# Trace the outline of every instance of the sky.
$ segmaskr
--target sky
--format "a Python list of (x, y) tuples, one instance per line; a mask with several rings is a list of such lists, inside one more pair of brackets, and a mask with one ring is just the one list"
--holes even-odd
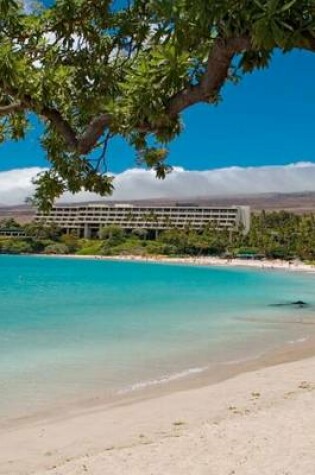
[[(315, 75), (315, 54), (295, 51), (287, 54), (275, 53), (270, 69), (247, 74), (238, 85), (227, 84), (223, 91), (223, 101), (219, 106), (199, 105), (195, 106), (183, 113), (184, 131), (170, 146), (169, 163), (174, 166), (178, 177), (181, 172), (178, 188), (172, 177), (167, 178), (166, 183), (152, 180), (152, 173), (135, 169), (134, 155), (132, 150), (120, 139), (114, 141), (109, 148), (108, 161), (110, 172), (121, 177), (120, 182), (125, 183), (126, 178), (134, 181), (113, 197), (119, 200), (120, 193), (124, 199), (158, 196), (162, 197), (171, 192), (176, 196), (182, 193), (182, 179), (185, 174), (185, 193), (190, 197), (201, 193), (196, 176), (207, 178), (208, 188), (202, 191), (203, 196), (232, 192), (244, 193), (276, 191), (315, 191), (315, 180), (306, 179), (315, 176), (315, 152), (314, 141), (315, 117), (314, 113), (315, 101), (314, 79)], [(0, 203), (12, 203), (13, 197), (8, 198), (8, 186), (18, 203), (25, 199), (25, 195), (31, 192), (30, 176), (49, 166), (44, 153), (39, 144), (40, 126), (33, 120), (33, 128), (23, 142), (0, 145)], [(305, 169), (310, 170), (301, 181)], [(142, 184), (142, 193), (139, 189), (139, 178)], [(222, 183), (230, 183), (228, 190)], [(143, 179), (147, 180), (144, 187)]]

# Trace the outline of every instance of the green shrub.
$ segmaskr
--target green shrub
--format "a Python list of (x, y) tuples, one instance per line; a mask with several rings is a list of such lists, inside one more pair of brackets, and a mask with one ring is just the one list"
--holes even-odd
[(104, 242), (100, 241), (95, 241), (83, 240), (79, 242), (79, 250), (75, 253), (78, 255), (97, 255), (101, 253), (101, 248)]
[(32, 251), (32, 247), (31, 243), (25, 240), (17, 239), (10, 239), (6, 240), (1, 240), (0, 243), (0, 252), (6, 254), (14, 254), (31, 253)]
[(68, 247), (68, 249), (70, 253), (74, 253), (77, 252), (80, 246), (78, 237), (72, 234), (63, 234), (60, 238), (60, 242)]
[(59, 255), (67, 254), (69, 253), (69, 249), (65, 244), (59, 243), (55, 243), (47, 246), (45, 248), (44, 252), (47, 254), (61, 254)]
[(138, 255), (144, 255), (146, 252), (144, 243), (138, 239), (130, 238), (120, 244), (115, 246), (113, 246), (108, 240), (103, 243), (101, 250), (102, 255), (131, 255), (129, 254)]
[(126, 236), (124, 230), (117, 226), (105, 226), (107, 227), (103, 227), (100, 231), (100, 239), (102, 240), (106, 240), (110, 241), (111, 245), (115, 246), (123, 242)]
[(147, 254), (154, 255), (154, 254), (167, 255), (173, 255), (177, 253), (177, 247), (174, 245), (168, 244), (161, 242), (155, 241), (151, 241), (147, 243), (146, 250)]

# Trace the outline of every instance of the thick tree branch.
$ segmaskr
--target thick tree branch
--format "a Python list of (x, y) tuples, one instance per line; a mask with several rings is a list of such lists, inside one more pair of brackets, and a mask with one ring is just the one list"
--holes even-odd
[[(182, 111), (196, 103), (203, 102), (214, 102), (229, 75), (229, 71), (234, 56), (240, 53), (253, 50), (252, 42), (249, 36), (233, 38), (224, 40), (220, 39), (215, 40), (214, 44), (209, 53), (205, 73), (198, 84), (189, 86), (180, 91), (170, 98), (166, 106), (165, 113), (171, 118), (176, 118)], [(36, 112), (46, 120), (50, 121), (64, 139), (69, 150), (75, 152), (85, 155), (89, 153), (97, 143), (104, 133), (110, 127), (111, 117), (109, 113), (103, 113), (92, 119), (82, 134), (78, 136), (75, 130), (56, 108), (40, 105), (30, 97), (24, 97), (11, 104), (0, 106), (0, 116), (12, 113), (21, 110), (32, 110)], [(315, 52), (315, 38), (309, 34), (305, 38), (309, 45), (301, 44), (301, 48)], [(138, 130), (146, 132), (154, 132), (150, 124), (145, 122), (138, 125)], [(18, 97), (18, 94), (10, 94), (14, 97)]]
[[(78, 141), (75, 132), (67, 120), (64, 119), (59, 111), (53, 107), (43, 106), (35, 101), (30, 95), (25, 95), (14, 102), (4, 106), (0, 106), (0, 116), (5, 115), (19, 111), (28, 110), (35, 111), (45, 119), (50, 121), (55, 127), (65, 140), (69, 148), (74, 151), (78, 148)], [(12, 97), (18, 96), (18, 92), (11, 89), (7, 91)]]
[[(251, 47), (251, 43), (249, 38), (233, 38), (227, 41), (217, 41), (209, 55), (206, 73), (199, 84), (186, 89), (174, 96), (170, 101), (166, 112), (171, 118), (176, 116), (184, 109), (198, 102), (204, 101), (208, 101), (219, 91), (227, 77), (233, 55)], [(84, 133), (77, 140), (77, 151), (82, 154), (86, 154), (93, 148), (104, 132), (109, 126), (111, 118), (109, 114), (104, 113), (92, 120)], [(138, 126), (140, 130), (150, 131), (150, 124)]]
[(110, 114), (105, 113), (100, 115), (91, 121), (86, 130), (77, 140), (77, 151), (82, 154), (86, 154), (90, 152), (93, 147), (94, 147), (109, 125), (111, 117)]
[(75, 132), (68, 122), (65, 120), (57, 109), (46, 107), (45, 106), (40, 110), (40, 115), (49, 120), (63, 137), (66, 143), (71, 151), (77, 151), (79, 143)]
[[(227, 40), (217, 40), (210, 52), (208, 59), (206, 71), (199, 84), (184, 89), (171, 98), (167, 107), (166, 112), (170, 118), (174, 118), (181, 112), (192, 105), (201, 102), (211, 102), (211, 99), (215, 100), (216, 96), (221, 89), (227, 79), (233, 58), (236, 54), (254, 49), (250, 37), (245, 36), (237, 38), (231, 38)], [(86, 154), (92, 149), (108, 127), (111, 119), (110, 114), (104, 113), (92, 120), (84, 133), (77, 140), (77, 146), (76, 148), (79, 153)], [(310, 50), (315, 51), (315, 38), (309, 35), (308, 40)], [(150, 131), (150, 124), (144, 124), (139, 126), (139, 130)]]
[(171, 118), (175, 117), (182, 111), (190, 106), (199, 102), (211, 102), (211, 99), (215, 100), (216, 95), (220, 90), (227, 79), (232, 60), (235, 54), (252, 48), (250, 39), (246, 37), (242, 38), (232, 38), (228, 40), (217, 40), (211, 50), (208, 58), (206, 71), (199, 84), (185, 88), (170, 99), (167, 109), (167, 113)]
[(84, 155), (90, 152), (109, 125), (110, 118), (110, 114), (102, 114), (91, 121), (86, 130), (80, 137), (77, 137), (75, 131), (71, 126), (68, 121), (63, 118), (61, 113), (55, 108), (38, 104), (29, 96), (24, 96), (23, 99), (4, 106), (0, 106), (0, 116), (24, 110), (31, 110), (35, 111), (46, 120), (50, 121), (52, 124), (61, 135), (65, 141), (69, 149), (70, 150)]

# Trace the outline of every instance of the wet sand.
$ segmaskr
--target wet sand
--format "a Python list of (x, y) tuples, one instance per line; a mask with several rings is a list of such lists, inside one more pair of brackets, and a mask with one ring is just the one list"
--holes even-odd
[(313, 339), (301, 344), (287, 345), (276, 352), (248, 362), (236, 365), (216, 376), (216, 381), (207, 374), (130, 396), (114, 404), (90, 403), (32, 419), (19, 421), (13, 425), (0, 428), (0, 475), (75, 475), (89, 473), (94, 475), (137, 474), (200, 474), (230, 475), (234, 474), (263, 475), (313, 475), (315, 462), (314, 450), (315, 442), (315, 345)]

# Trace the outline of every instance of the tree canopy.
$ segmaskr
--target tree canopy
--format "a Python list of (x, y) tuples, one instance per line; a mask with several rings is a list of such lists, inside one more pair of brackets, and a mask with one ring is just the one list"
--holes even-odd
[(41, 142), (52, 167), (38, 177), (35, 202), (45, 209), (66, 190), (74, 193), (83, 188), (106, 196), (113, 190), (113, 178), (107, 174), (105, 157), (109, 141), (116, 136), (123, 136), (136, 151), (138, 161), (155, 170), (158, 178), (163, 178), (170, 169), (166, 163), (168, 143), (182, 131), (181, 112), (199, 102), (218, 104), (222, 88), (227, 81), (238, 82), (243, 74), (269, 66), (273, 53), (277, 48), (286, 53), (295, 48), (315, 51), (315, 0), (131, 0), (124, 3), (107, 0), (58, 0), (49, 8), (34, 7), (28, 14), (16, 0), (0, 0), (0, 141), (24, 139), (29, 125), (30, 113), (34, 113), (43, 122), (44, 130)]

